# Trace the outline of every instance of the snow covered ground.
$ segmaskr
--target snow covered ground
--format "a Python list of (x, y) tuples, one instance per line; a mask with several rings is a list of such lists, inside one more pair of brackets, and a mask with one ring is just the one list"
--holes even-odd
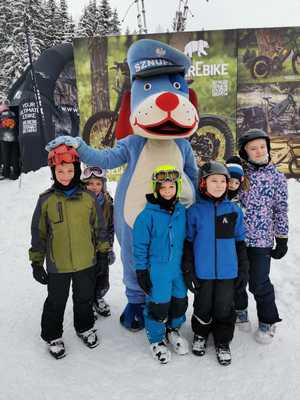
[[(300, 289), (300, 251), (299, 247), (300, 225), (300, 184), (294, 180), (289, 180), (290, 208), (289, 254), (281, 261), (273, 261), (272, 278), (275, 285), (278, 305), (283, 322), (279, 326), (273, 343), (268, 346), (258, 345), (253, 338), (253, 332), (256, 327), (255, 307), (251, 298), (250, 315), (252, 323), (252, 333), (236, 332), (232, 345), (233, 364), (228, 367), (218, 366), (211, 342), (205, 357), (199, 358), (191, 354), (184, 356), (174, 355), (169, 365), (159, 365), (151, 356), (144, 332), (130, 333), (121, 327), (118, 319), (126, 301), (122, 283), (122, 267), (119, 259), (111, 268), (111, 289), (106, 297), (112, 308), (112, 317), (99, 319), (96, 324), (101, 336), (101, 345), (94, 349), (87, 349), (75, 334), (72, 323), (72, 309), (70, 300), (66, 308), (64, 337), (68, 354), (65, 358), (57, 361), (50, 357), (44, 343), (40, 338), (40, 319), (43, 303), (46, 296), (46, 288), (33, 280), (27, 254), (30, 241), (30, 221), (39, 193), (49, 186), (51, 176), (47, 167), (36, 172), (23, 175), (21, 184), (17, 181), (4, 181), (0, 182), (0, 354), (0, 400), (78, 400), (111, 399), (133, 400), (142, 397), (146, 400), (159, 399), (172, 400), (217, 399), (268, 400), (285, 400), (298, 399), (300, 391)], [(184, 334), (191, 340), (190, 320), (192, 300), (188, 312), (188, 320), (183, 329)]]

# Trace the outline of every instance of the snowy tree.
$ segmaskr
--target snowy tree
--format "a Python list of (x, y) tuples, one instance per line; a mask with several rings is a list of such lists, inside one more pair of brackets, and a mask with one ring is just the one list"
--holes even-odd
[(114, 9), (110, 23), (110, 33), (116, 35), (120, 34), (121, 29), (121, 25), (119, 19), (118, 14), (116, 9)]
[(44, 48), (46, 47), (44, 39), (45, 37), (45, 33), (48, 28), (45, 21), (46, 17), (45, 9), (41, 1), (42, 0), (30, 0), (29, 2), (25, 1), (27, 4), (26, 10), (27, 22), (28, 29), (30, 33), (31, 38), (31, 42), (33, 54), (33, 58), (36, 59)]
[(75, 36), (75, 30), (76, 26), (72, 18), (73, 17), (68, 17), (68, 21), (67, 28), (65, 33), (65, 37), (64, 41), (67, 42), (72, 42), (72, 41)]
[(112, 26), (111, 22), (112, 20), (112, 11), (110, 6), (108, 0), (102, 0), (101, 3), (99, 10), (99, 12), (100, 10), (98, 31), (101, 36), (103, 36), (112, 32)]
[(120, 34), (120, 24), (117, 12), (117, 10), (112, 11), (110, 6), (108, 0), (102, 0), (100, 5), (97, 4), (97, 0), (90, 0), (89, 4), (84, 9), (83, 14), (79, 21), (78, 28), (76, 32), (77, 36), (86, 37), (100, 36), (104, 36), (108, 34)]
[(68, 36), (69, 24), (68, 10), (67, 7), (66, 0), (60, 0), (60, 2), (56, 23), (56, 28), (58, 40), (58, 43), (62, 43), (66, 40), (66, 36)]
[[(25, 17), (27, 4), (25, 0), (15, 0), (9, 14), (6, 14), (5, 18), (8, 22), (5, 28), (6, 31), (5, 44), (1, 52), (3, 54), (3, 58), (1, 61), (1, 69), (3, 77), (6, 86), (2, 89), (6, 94), (10, 86), (16, 79), (18, 79), (23, 72), (28, 62), (28, 55), (26, 41), (24, 21), (28, 21), (28, 18)], [(38, 51), (37, 46), (33, 46), (34, 51)]]
[(109, 34), (120, 34), (120, 24), (117, 12), (116, 10), (112, 11), (108, 0), (90, 0), (88, 6), (84, 8), (78, 27), (75, 26), (74, 22), (68, 13), (67, 0), (6, 0), (1, 4), (0, 23), (0, 99), (5, 98), (10, 86), (24, 71), (29, 62), (28, 51), (28, 47), (26, 39), (26, 31), (29, 38), (33, 61), (37, 59), (42, 51), (47, 48), (55, 46), (63, 42), (71, 42), (75, 34), (86, 37), (101, 36)]
[(86, 25), (87, 11), (87, 7), (84, 7), (82, 16), (80, 18), (76, 31), (76, 36), (83, 37), (87, 36), (86, 33)]
[(77, 34), (79, 35), (77, 36), (90, 37), (98, 35), (99, 35), (98, 27), (99, 19), (99, 11), (97, 5), (96, 0), (90, 0), (88, 6), (84, 8), (84, 11), (82, 16), (80, 19)]
[(56, 44), (58, 42), (57, 33), (56, 21), (57, 7), (55, 1), (56, 0), (47, 0), (44, 7), (45, 9), (45, 20), (47, 28), (45, 33), (45, 37), (44, 41), (45, 45), (45, 48), (49, 48)]
[(8, 62), (9, 58), (6, 50), (10, 43), (10, 36), (11, 38), (13, 28), (12, 23), (12, 1), (8, 0), (1, 6), (0, 21), (0, 71), (1, 69), (0, 78), (0, 103), (5, 99), (7, 90), (7, 79), (6, 75), (4, 71), (4, 66)]

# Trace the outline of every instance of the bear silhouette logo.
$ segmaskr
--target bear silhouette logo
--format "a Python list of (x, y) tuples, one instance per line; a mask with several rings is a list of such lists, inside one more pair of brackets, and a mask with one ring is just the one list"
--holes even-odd
[(184, 54), (191, 58), (192, 58), (193, 54), (194, 53), (196, 53), (200, 58), (203, 54), (204, 56), (208, 55), (208, 54), (205, 49), (209, 48), (209, 45), (207, 41), (203, 40), (200, 40), (196, 41), (191, 41), (187, 43), (184, 49)]

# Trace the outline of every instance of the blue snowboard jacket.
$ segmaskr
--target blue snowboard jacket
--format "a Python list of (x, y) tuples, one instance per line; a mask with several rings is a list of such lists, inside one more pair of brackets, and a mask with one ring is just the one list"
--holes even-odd
[(180, 203), (176, 203), (175, 209), (172, 215), (166, 210), (160, 208), (159, 204), (147, 203), (143, 211), (138, 216), (134, 224), (133, 233), (134, 267), (136, 270), (152, 268), (157, 264), (165, 264), (169, 263), (177, 267), (176, 270), (180, 268), (184, 242), (186, 233), (186, 210)]
[(241, 208), (227, 199), (226, 198), (219, 203), (214, 203), (212, 200), (201, 198), (187, 210), (187, 240), (193, 242), (193, 246), (195, 263), (195, 272), (198, 279), (232, 279), (237, 277), (238, 273), (238, 263), (235, 242), (245, 240), (245, 230), (243, 220), (243, 214)]

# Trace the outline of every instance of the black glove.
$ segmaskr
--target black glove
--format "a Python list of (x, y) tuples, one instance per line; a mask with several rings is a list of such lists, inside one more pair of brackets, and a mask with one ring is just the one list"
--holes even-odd
[(146, 294), (149, 295), (152, 287), (152, 283), (150, 277), (149, 271), (148, 269), (142, 270), (136, 270), (136, 274), (138, 283), (139, 285)]
[(103, 253), (98, 251), (96, 255), (97, 259), (97, 275), (104, 273), (107, 270), (109, 266), (108, 257), (108, 253)]
[(183, 275), (184, 280), (187, 287), (191, 292), (196, 293), (198, 289), (198, 281), (195, 275), (193, 247), (192, 242), (185, 240), (184, 245), (182, 263), (181, 267)]
[(113, 250), (112, 250), (108, 252), (108, 264), (110, 265), (114, 264), (115, 260), (116, 260), (116, 256)]
[(287, 241), (288, 243), (288, 238), (275, 237), (276, 242), (276, 246), (271, 252), (271, 257), (275, 259), (280, 259), (284, 257), (288, 250)]
[(244, 241), (237, 241), (236, 244), (236, 249), (238, 261), (238, 276), (235, 281), (235, 290), (237, 294), (242, 293), (245, 289), (247, 285), (249, 278), (249, 264), (246, 245)]
[(239, 274), (235, 281), (235, 292), (239, 294), (241, 294), (246, 288), (248, 282), (248, 278), (242, 274)]
[(33, 263), (32, 266), (33, 272), (33, 276), (36, 281), (44, 285), (46, 285), (48, 282), (48, 275), (44, 268), (41, 265)]

